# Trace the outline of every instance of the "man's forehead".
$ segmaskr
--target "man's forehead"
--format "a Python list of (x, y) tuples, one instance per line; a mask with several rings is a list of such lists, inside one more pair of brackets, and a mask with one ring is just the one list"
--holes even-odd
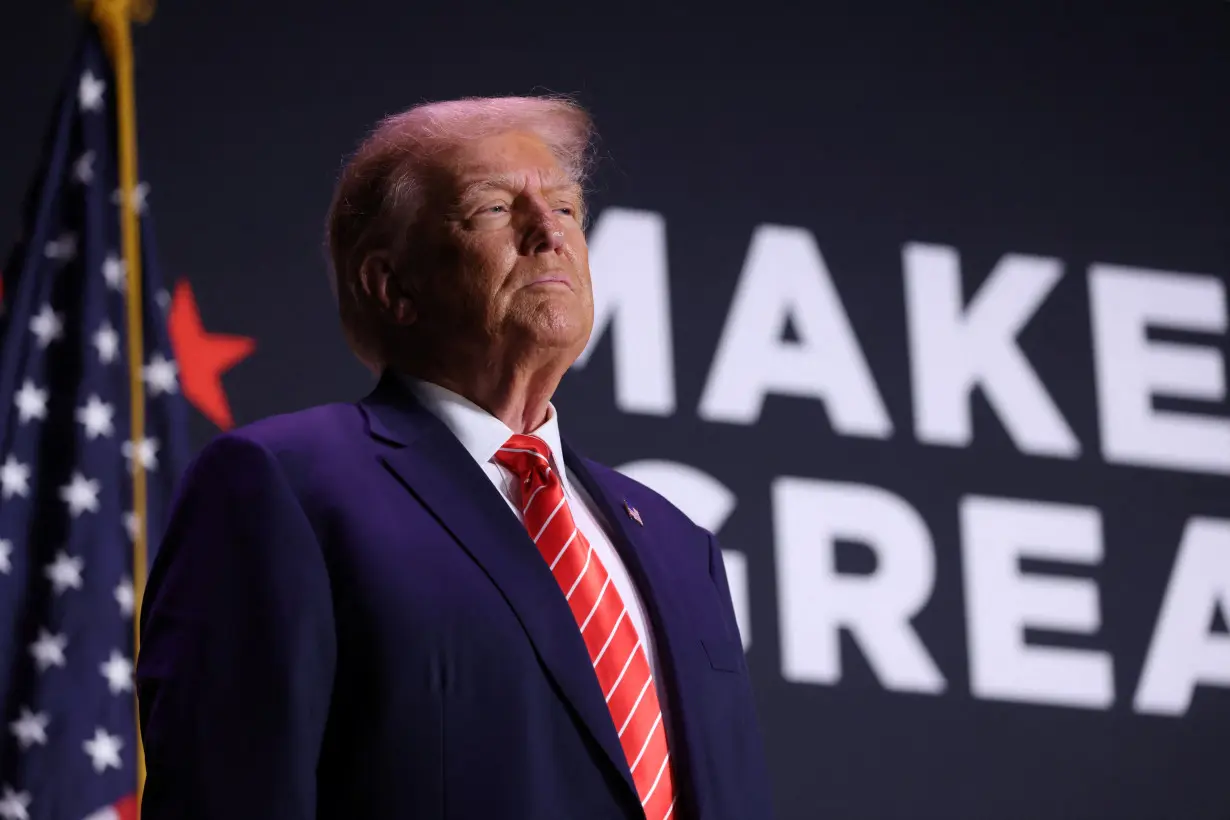
[(462, 141), (440, 155), (437, 166), (458, 193), (476, 187), (515, 189), (573, 187), (574, 181), (561, 165), (556, 155), (538, 135), (520, 132), (510, 132), (472, 141)]

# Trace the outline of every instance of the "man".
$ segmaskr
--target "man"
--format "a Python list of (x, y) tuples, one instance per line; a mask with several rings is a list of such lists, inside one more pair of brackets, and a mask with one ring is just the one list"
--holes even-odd
[(713, 537), (652, 491), (577, 454), (563, 442), (551, 394), (588, 341), (594, 319), (581, 187), (591, 136), (590, 117), (573, 103), (555, 98), (503, 98), (427, 104), (387, 120), (365, 141), (341, 174), (329, 218), (329, 245), (342, 324), (355, 353), (382, 376), (374, 392), (356, 404), (330, 405), (264, 421), (214, 439), (187, 473), (145, 597), (137, 680), (148, 773), (143, 806), (146, 820), (198, 818), (428, 818), (526, 820), (760, 820), (771, 816), (767, 771), (721, 554)]

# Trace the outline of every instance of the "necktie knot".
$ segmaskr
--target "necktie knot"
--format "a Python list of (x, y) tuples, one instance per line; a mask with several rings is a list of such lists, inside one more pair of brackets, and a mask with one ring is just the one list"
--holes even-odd
[(531, 484), (536, 478), (545, 482), (551, 471), (550, 464), (550, 451), (545, 442), (539, 437), (530, 435), (514, 434), (495, 454), (496, 461), (507, 468), (525, 484)]

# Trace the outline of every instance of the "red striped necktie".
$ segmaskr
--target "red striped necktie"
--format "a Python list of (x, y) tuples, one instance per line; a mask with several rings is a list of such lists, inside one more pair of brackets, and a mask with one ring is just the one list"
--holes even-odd
[(646, 650), (616, 588), (601, 561), (573, 519), (557, 472), (550, 465), (548, 446), (537, 436), (513, 435), (496, 454), (495, 459), (519, 478), (520, 500), (525, 526), (565, 597), (583, 637), (648, 820), (665, 820), (673, 814), (675, 794), (673, 773), (663, 721)]

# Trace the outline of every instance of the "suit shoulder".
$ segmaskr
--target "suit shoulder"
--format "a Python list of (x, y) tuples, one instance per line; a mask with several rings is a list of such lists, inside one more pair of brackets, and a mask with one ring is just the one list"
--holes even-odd
[(199, 462), (238, 462), (249, 458), (266, 459), (277, 464), (285, 475), (295, 484), (341, 454), (356, 451), (354, 443), (364, 432), (364, 417), (356, 404), (334, 403), (268, 417), (217, 435), (203, 449), (197, 458)]
[(224, 435), (258, 444), (278, 456), (310, 451), (329, 446), (336, 441), (363, 433), (365, 419), (356, 404), (350, 403), (332, 403), (268, 417), (237, 428)]

